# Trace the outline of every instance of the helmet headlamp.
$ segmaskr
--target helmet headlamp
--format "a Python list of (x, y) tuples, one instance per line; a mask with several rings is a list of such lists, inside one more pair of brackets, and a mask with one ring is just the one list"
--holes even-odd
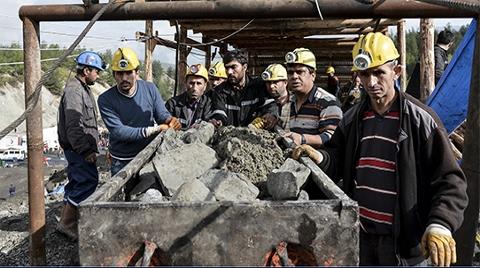
[(353, 65), (359, 70), (367, 70), (371, 63), (371, 59), (369, 55), (363, 51), (357, 55), (353, 60)]
[(294, 52), (289, 52), (285, 55), (285, 59), (286, 63), (294, 63), (297, 59), (297, 54)]
[(270, 79), (272, 75), (271, 72), (267, 71), (265, 71), (261, 74), (261, 78), (264, 80), (268, 80)]

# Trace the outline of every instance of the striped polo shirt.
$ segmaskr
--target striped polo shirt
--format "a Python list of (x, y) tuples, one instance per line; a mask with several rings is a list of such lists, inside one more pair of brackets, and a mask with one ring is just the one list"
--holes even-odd
[(301, 107), (297, 107), (296, 96), (292, 97), (289, 123), (290, 131), (302, 134), (320, 135), (323, 144), (329, 140), (337, 126), (343, 115), (341, 108), (335, 97), (319, 87), (314, 86), (309, 95), (308, 99), (303, 103)]
[(382, 115), (377, 114), (371, 107), (362, 113), (362, 120), (360, 148), (360, 156), (356, 166), (355, 193), (355, 198), (358, 202), (360, 215), (360, 225), (364, 232), (375, 234), (384, 235), (392, 233), (393, 215), (397, 198), (396, 177), (396, 157), (399, 132), (399, 101), (397, 97), (390, 109)]

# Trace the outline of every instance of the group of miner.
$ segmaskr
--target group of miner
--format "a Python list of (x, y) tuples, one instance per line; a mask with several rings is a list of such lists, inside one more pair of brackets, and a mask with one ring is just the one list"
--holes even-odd
[(348, 196), (358, 202), (360, 221), (360, 265), (425, 265), (448, 266), (456, 261), (456, 246), (452, 234), (463, 223), (463, 212), (467, 205), (466, 179), (454, 156), (446, 131), (437, 115), (427, 106), (399, 89), (397, 81), (405, 67), (398, 63), (399, 54), (392, 40), (382, 33), (373, 32), (361, 36), (352, 50), (352, 80), (345, 91), (341, 89), (333, 67), (327, 67), (329, 87), (325, 90), (315, 85), (317, 70), (315, 55), (308, 48), (298, 48), (285, 54), (285, 62), (271, 64), (257, 78), (248, 74), (248, 57), (243, 50), (228, 51), (223, 56), (223, 62), (215, 62), (208, 70), (203, 64), (189, 65), (185, 78), (186, 91), (164, 102), (155, 84), (141, 79), (139, 73), (140, 62), (132, 48), (119, 48), (114, 54), (110, 66), (116, 84), (98, 97), (98, 110), (90, 88), (107, 66), (98, 53), (86, 50), (76, 58), (76, 76), (67, 82), (60, 104), (58, 128), (59, 140), (68, 162), (68, 183), (65, 188), (64, 204), (57, 230), (73, 239), (77, 239), (78, 205), (94, 192), (98, 184), (98, 173), (96, 164), (98, 137), (97, 119), (100, 114), (109, 132), (112, 177), (123, 168), (162, 131), (194, 128), (202, 121), (211, 122), (217, 129), (223, 126), (250, 127), (278, 132), (295, 145), (291, 158), (309, 157), (339, 185)]

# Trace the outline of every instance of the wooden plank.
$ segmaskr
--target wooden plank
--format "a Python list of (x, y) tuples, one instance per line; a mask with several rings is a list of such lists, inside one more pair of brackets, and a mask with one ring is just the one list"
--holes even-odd
[(109, 201), (123, 195), (122, 191), (124, 186), (130, 179), (134, 174), (137, 174), (144, 165), (151, 160), (151, 159), (163, 140), (163, 133), (160, 133), (156, 138), (139, 153), (129, 163), (114, 176), (109, 180), (100, 188), (95, 191), (89, 198), (84, 201), (85, 203), (105, 201)]

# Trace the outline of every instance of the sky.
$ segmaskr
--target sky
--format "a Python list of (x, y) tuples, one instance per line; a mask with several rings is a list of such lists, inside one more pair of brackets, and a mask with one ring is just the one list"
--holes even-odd
[[(135, 31), (145, 32), (145, 21), (128, 21), (116, 22), (112, 21), (104, 22), (100, 21), (95, 24), (87, 35), (80, 44), (79, 46), (101, 52), (109, 49), (114, 50), (119, 47), (131, 47), (136, 50), (140, 58), (143, 58), (144, 52), (144, 43), (135, 41)], [(18, 9), (23, 5), (56, 4), (82, 4), (82, 0), (1, 0), (2, 7), (0, 10), (0, 44), (5, 46), (15, 42), (23, 46), (22, 35), (22, 24), (18, 16)], [(41, 35), (41, 42), (54, 43), (66, 48), (70, 45), (89, 22), (41, 22), (40, 27)], [(161, 46), (156, 46), (153, 57), (164, 63), (175, 63), (175, 50)], [(170, 26), (169, 21), (154, 21), (154, 32), (158, 31), (160, 37), (171, 40), (174, 39), (175, 28)], [(435, 27), (440, 30), (449, 23), (454, 27), (458, 27), (469, 23), (471, 19), (434, 19)], [(188, 59), (188, 64), (203, 62), (203, 52), (194, 49)], [(419, 24), (419, 19), (407, 19), (407, 29), (418, 28)], [(193, 35), (193, 32), (188, 32), (188, 36), (196, 40), (200, 40), (201, 35)], [(391, 31), (396, 31), (396, 27), (392, 27)], [(101, 0), (104, 4), (107, 0)]]

